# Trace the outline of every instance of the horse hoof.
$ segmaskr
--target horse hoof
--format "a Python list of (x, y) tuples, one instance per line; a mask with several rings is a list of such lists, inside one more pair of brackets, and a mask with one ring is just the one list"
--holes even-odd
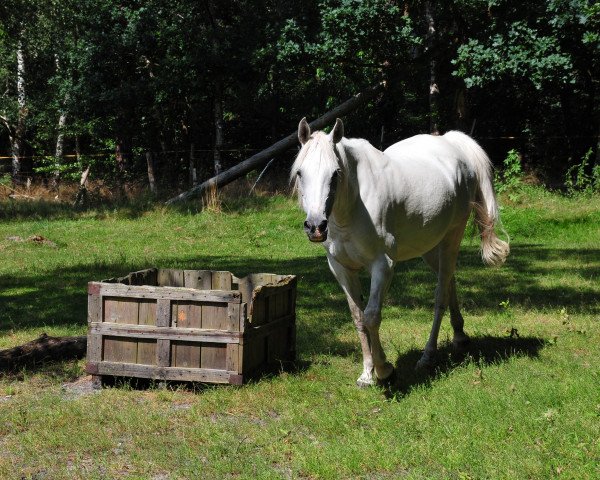
[(468, 346), (469, 345), (471, 340), (470, 339), (466, 334), (461, 334), (463, 335), (455, 335), (452, 341), (453, 348), (459, 351), (465, 350)]
[(359, 378), (356, 382), (356, 384), (359, 388), (363, 389), (364, 388), (368, 388), (372, 387), (375, 383), (371, 380), (363, 380)]
[(376, 384), (373, 378), (372, 375), (363, 374), (357, 379), (356, 384), (359, 388), (367, 388), (371, 387)]
[(385, 382), (391, 378), (393, 376), (394, 372), (394, 367), (391, 363), (387, 362), (385, 362), (385, 363), (382, 367), (378, 369), (376, 367), (376, 374), (378, 382)]
[(376, 384), (377, 382), (377, 386), (381, 387), (388, 388), (395, 384), (396, 380), (396, 370), (394, 369), (390, 375), (389, 375), (384, 379), (382, 379), (378, 378)]
[(423, 356), (417, 363), (415, 369), (417, 371), (428, 371), (432, 369), (435, 365), (434, 361), (429, 357), (427, 357)]

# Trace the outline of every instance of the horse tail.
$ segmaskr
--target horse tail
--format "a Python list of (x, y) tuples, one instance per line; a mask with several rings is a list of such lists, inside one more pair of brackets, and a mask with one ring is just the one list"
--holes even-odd
[[(477, 142), (462, 132), (452, 131), (446, 133), (443, 137), (463, 154), (463, 158), (467, 160), (475, 172), (477, 183), (477, 190), (472, 205), (476, 224), (480, 233), (482, 258), (485, 264), (492, 266), (500, 266), (506, 259), (510, 250), (508, 242), (500, 239), (495, 232), (495, 226), (500, 223), (498, 207), (492, 181), (493, 176), (491, 160)], [(502, 229), (505, 235), (507, 233)]]

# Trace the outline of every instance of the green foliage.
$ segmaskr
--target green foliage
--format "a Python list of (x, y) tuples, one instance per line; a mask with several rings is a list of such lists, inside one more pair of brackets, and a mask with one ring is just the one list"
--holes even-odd
[(513, 149), (508, 152), (506, 157), (503, 162), (503, 167), (502, 171), (497, 173), (495, 179), (495, 188), (498, 193), (508, 193), (510, 199), (514, 201), (518, 199), (520, 191), (522, 187), (523, 174), (521, 162), (521, 154), (516, 150)]
[[(303, 116), (313, 119), (374, 83), (385, 81), (386, 92), (345, 119), (349, 135), (367, 138), (378, 146), (386, 146), (410, 135), (429, 131), (429, 120), (433, 115), (442, 131), (453, 129), (468, 131), (477, 118), (477, 135), (484, 137), (525, 137), (519, 148), (529, 164), (564, 177), (565, 158), (581, 158), (591, 145), (598, 131), (597, 91), (600, 51), (600, 6), (585, 0), (554, 0), (524, 3), (513, 0), (458, 0), (454, 2), (391, 2), (387, 0), (313, 0), (297, 3), (286, 0), (235, 1), (154, 0), (130, 2), (115, 0), (6, 0), (0, 3), (0, 152), (7, 152), (19, 117), (16, 87), (16, 48), (21, 42), (25, 58), (26, 120), (23, 157), (31, 158), (39, 173), (53, 171), (35, 160), (54, 155), (60, 113), (67, 113), (64, 153), (73, 153), (77, 138), (83, 154), (107, 153), (95, 174), (115, 178), (115, 159), (105, 147), (118, 148), (124, 153), (127, 179), (139, 179), (146, 174), (144, 152), (154, 152), (158, 176), (171, 188), (181, 187), (189, 179), (187, 158), (191, 145), (205, 154), (196, 158), (198, 172), (212, 172), (210, 152), (215, 142), (215, 99), (222, 104), (224, 141), (222, 160), (225, 169), (242, 159), (246, 150), (259, 150), (289, 134)], [(432, 70), (439, 90), (437, 105), (432, 111), (427, 101)], [(426, 4), (433, 18), (435, 35), (427, 36)], [(504, 153), (504, 145), (489, 153), (492, 159)]]
[(583, 157), (581, 163), (571, 166), (566, 173), (564, 182), (567, 190), (567, 194), (571, 196), (582, 195), (590, 195), (600, 193), (600, 165), (595, 165), (590, 169), (591, 160), (593, 153), (591, 148)]
[(575, 83), (572, 61), (568, 54), (562, 52), (557, 38), (543, 35), (523, 22), (514, 22), (507, 31), (493, 36), (487, 41), (472, 39), (458, 48), (458, 55), (454, 63), (458, 67), (454, 74), (463, 78), (468, 87), (481, 86), (491, 81), (501, 81), (508, 78), (518, 78), (525, 79), (531, 82), (537, 90), (542, 90), (547, 82), (555, 82), (559, 84)]

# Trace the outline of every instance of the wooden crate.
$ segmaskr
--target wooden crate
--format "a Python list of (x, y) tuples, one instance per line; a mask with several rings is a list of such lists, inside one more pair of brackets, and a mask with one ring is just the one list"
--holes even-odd
[(253, 274), (240, 279), (224, 271), (162, 269), (155, 268), (132, 273), (126, 276), (88, 284), (88, 346), (86, 371), (97, 379), (107, 376), (120, 376), (161, 380), (240, 384), (251, 375), (278, 364), (295, 360), (295, 323), (296, 277), (291, 275)]

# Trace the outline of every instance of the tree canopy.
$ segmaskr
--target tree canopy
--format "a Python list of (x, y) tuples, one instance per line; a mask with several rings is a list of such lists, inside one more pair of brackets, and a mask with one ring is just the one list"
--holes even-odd
[(0, 172), (18, 179), (36, 172), (48, 178), (73, 175), (92, 164), (92, 176), (137, 180), (152, 161), (162, 183), (173, 188), (187, 186), (196, 168), (199, 181), (213, 175), (215, 168), (227, 168), (292, 132), (301, 117), (315, 118), (351, 96), (383, 81), (386, 87), (381, 95), (346, 118), (347, 132), (383, 147), (413, 134), (454, 129), (471, 132), (498, 164), (510, 149), (519, 149), (529, 167), (546, 179), (559, 178), (591, 149), (597, 159), (600, 128), (599, 100), (600, 3), (583, 0), (551, 0), (522, 3), (514, 0), (393, 1), (387, 0), (311, 0), (297, 3), (287, 0), (229, 1), (155, 0), (4, 0), (0, 6), (0, 124)]

